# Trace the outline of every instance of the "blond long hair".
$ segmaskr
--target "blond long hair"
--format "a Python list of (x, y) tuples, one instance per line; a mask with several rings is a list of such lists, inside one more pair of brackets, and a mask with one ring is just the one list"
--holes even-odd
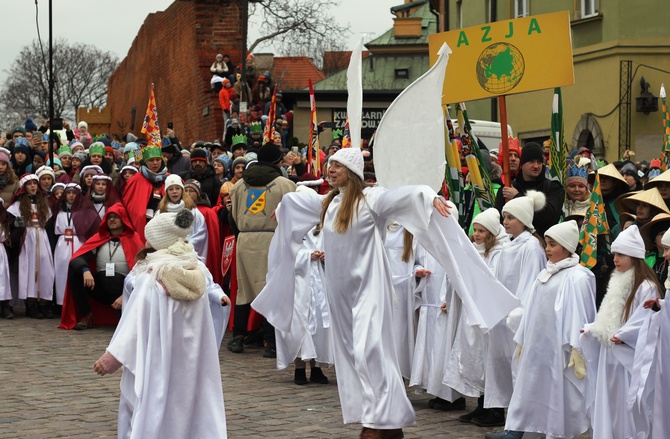
[[(350, 170), (347, 169), (348, 173), (348, 180), (346, 184), (341, 204), (337, 212), (334, 227), (336, 232), (343, 234), (348, 230), (352, 223), (354, 214), (358, 217), (359, 205), (364, 199), (363, 189), (368, 185)], [(322, 202), (322, 209), (320, 218), (319, 231), (323, 228), (325, 216), (328, 207), (332, 201), (341, 192), (337, 187), (329, 192)]]
[(652, 268), (648, 266), (644, 259), (636, 258), (631, 258), (634, 270), (634, 282), (630, 293), (626, 301), (624, 312), (624, 321), (628, 320), (632, 311), (632, 306), (638, 289), (644, 281), (650, 281), (658, 291), (658, 297), (663, 298), (665, 290), (661, 285), (655, 273)]
[[(196, 205), (185, 191), (186, 190), (182, 189), (182, 196), (181, 198), (184, 202), (184, 208), (191, 210), (196, 207)], [(166, 193), (159, 203), (158, 207), (160, 212), (163, 213), (167, 212), (169, 202), (171, 202), (167, 193)]]

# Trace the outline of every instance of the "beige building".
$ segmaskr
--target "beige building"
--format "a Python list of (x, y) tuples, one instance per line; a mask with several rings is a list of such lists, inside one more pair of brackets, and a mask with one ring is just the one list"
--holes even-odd
[[(663, 115), (658, 100), (658, 112), (653, 109), (654, 98), (648, 95), (642, 96), (642, 77), (649, 86), (647, 92), (658, 98), (661, 83), (666, 83), (670, 92), (670, 4), (665, 0), (639, 0), (634, 2), (621, 0), (487, 0), (479, 1), (450, 0), (431, 0), (431, 5), (440, 11), (440, 30), (449, 30), (529, 15), (534, 15), (566, 10), (570, 10), (575, 82), (573, 86), (562, 88), (564, 121), (566, 141), (573, 150), (585, 145), (610, 162), (619, 159), (627, 148), (636, 152), (635, 160), (649, 160), (660, 155), (663, 142)], [(543, 140), (549, 137), (551, 122), (552, 89), (509, 96), (507, 100), (508, 121), (522, 143), (531, 140)], [(498, 120), (496, 99), (487, 99), (468, 103), (469, 118)]]

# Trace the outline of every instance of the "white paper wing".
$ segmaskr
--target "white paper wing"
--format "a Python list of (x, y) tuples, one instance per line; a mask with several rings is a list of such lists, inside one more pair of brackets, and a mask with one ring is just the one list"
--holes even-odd
[(363, 40), (362, 38), (352, 52), (347, 72), (347, 86), (348, 92), (347, 109), (347, 113), (349, 120), (349, 127), (352, 147), (360, 148), (361, 142), (361, 134), (363, 97), (362, 76), (362, 60)]

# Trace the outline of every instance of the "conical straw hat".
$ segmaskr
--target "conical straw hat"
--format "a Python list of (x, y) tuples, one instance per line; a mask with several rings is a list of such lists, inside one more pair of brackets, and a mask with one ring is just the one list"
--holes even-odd
[(628, 185), (628, 184), (621, 174), (616, 168), (613, 164), (609, 164), (597, 170), (600, 176), (605, 176), (613, 178), (622, 182)]
[(635, 210), (637, 203), (642, 202), (649, 204), (663, 212), (670, 214), (670, 211), (657, 188), (653, 188), (641, 191), (622, 200), (622, 204), (629, 210)]
[(669, 169), (664, 172), (658, 176), (654, 178), (645, 185), (645, 189), (649, 189), (650, 188), (655, 187), (661, 183), (670, 183), (670, 169)]
[[(637, 194), (643, 191), (631, 191), (629, 192), (623, 193), (622, 195), (618, 196), (615, 202), (614, 206), (616, 211), (621, 214), (627, 211), (631, 210), (628, 206), (623, 205), (623, 200), (629, 197)], [(635, 211), (635, 207), (634, 206), (631, 211)]]
[(645, 243), (647, 250), (653, 250), (655, 247), (655, 236), (651, 236), (652, 230), (655, 224), (663, 223), (667, 223), (668, 228), (670, 228), (670, 214), (664, 213), (660, 213), (655, 215), (652, 220), (640, 228), (640, 233)]

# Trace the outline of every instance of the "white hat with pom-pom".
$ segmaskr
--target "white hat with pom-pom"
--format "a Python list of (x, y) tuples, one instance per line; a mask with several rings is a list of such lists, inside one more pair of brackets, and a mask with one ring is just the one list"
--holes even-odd
[(546, 197), (544, 193), (538, 191), (530, 190), (522, 197), (514, 198), (506, 203), (502, 210), (503, 214), (507, 212), (525, 225), (532, 234), (535, 230), (533, 225), (534, 213), (542, 209), (546, 204)]

